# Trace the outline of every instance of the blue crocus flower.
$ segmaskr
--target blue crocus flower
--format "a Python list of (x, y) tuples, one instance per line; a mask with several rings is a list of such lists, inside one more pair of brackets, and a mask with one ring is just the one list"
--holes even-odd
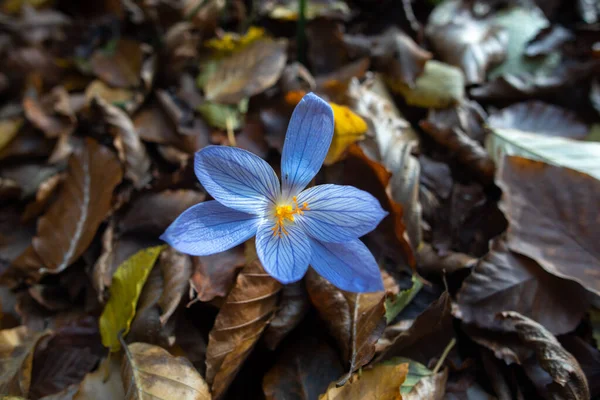
[(170, 225), (161, 238), (179, 251), (193, 255), (210, 255), (230, 249), (256, 235), (256, 251), (265, 270), (273, 277), (284, 284), (300, 280), (310, 266), (338, 288), (353, 292), (369, 292), (382, 290), (383, 286), (379, 268), (372, 254), (358, 238), (373, 230), (387, 214), (372, 195), (354, 187), (330, 184), (319, 185), (303, 190), (320, 170), (333, 138), (334, 122), (332, 108), (315, 94), (305, 95), (293, 112), (284, 143), (281, 164), (282, 185), (269, 163), (249, 152), (238, 148), (219, 146), (208, 146), (195, 153), (195, 172), (202, 185), (215, 200), (194, 205), (185, 211)]

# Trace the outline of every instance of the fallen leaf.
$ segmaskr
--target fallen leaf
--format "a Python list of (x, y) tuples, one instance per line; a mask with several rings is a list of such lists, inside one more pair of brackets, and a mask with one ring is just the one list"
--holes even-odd
[(425, 32), (437, 54), (443, 61), (462, 69), (467, 84), (475, 84), (485, 82), (486, 73), (491, 67), (505, 60), (506, 52), (506, 47), (509, 38), (507, 32), (499, 25), (494, 23), (488, 19), (477, 18), (473, 13), (470, 6), (458, 1), (444, 1), (437, 6), (429, 16)]
[(586, 376), (592, 400), (600, 394), (600, 351), (579, 337), (574, 335), (563, 335), (558, 339), (563, 347), (576, 358)]
[(120, 166), (116, 158), (110, 150), (91, 139), (87, 139), (83, 148), (77, 149), (70, 159), (66, 178), (57, 197), (43, 216), (38, 219), (37, 232), (32, 242), (33, 248), (43, 262), (44, 267), (39, 270), (43, 273), (58, 273), (62, 271), (77, 259), (86, 250), (109, 210), (113, 190), (122, 178)]
[(23, 100), (23, 109), (27, 118), (33, 125), (44, 133), (49, 138), (57, 138), (61, 136), (69, 135), (74, 131), (77, 121), (74, 112), (71, 108), (69, 101), (69, 94), (63, 87), (57, 86), (46, 96), (39, 100), (32, 97), (25, 97)]
[(100, 98), (110, 104), (122, 107), (128, 112), (130, 112), (137, 108), (139, 104), (143, 101), (143, 97), (141, 94), (128, 89), (114, 88), (110, 87), (100, 80), (94, 80), (85, 88), (85, 94), (86, 104), (90, 104), (95, 98)]
[(234, 32), (226, 32), (218, 33), (218, 37), (207, 40), (204, 42), (204, 46), (222, 54), (230, 53), (241, 50), (257, 40), (263, 39), (266, 35), (265, 28), (254, 26), (250, 26), (245, 34), (241, 35)]
[(181, 253), (170, 247), (161, 253), (158, 264), (162, 272), (164, 283), (164, 289), (158, 301), (161, 310), (160, 323), (164, 326), (176, 309), (189, 284), (189, 280), (192, 274), (192, 264), (189, 256)]
[(457, 271), (473, 267), (478, 259), (467, 254), (456, 252), (450, 252), (446, 251), (442, 254), (434, 249), (430, 244), (424, 244), (419, 250), (417, 254), (418, 266), (418, 271), (424, 276), (436, 275), (440, 276), (448, 274), (450, 275)]
[(198, 106), (198, 111), (204, 118), (208, 124), (216, 128), (227, 130), (236, 130), (242, 127), (244, 120), (248, 102), (247, 98), (243, 98), (238, 105), (219, 104), (211, 102), (205, 102)]
[(264, 341), (269, 349), (275, 350), (283, 339), (300, 323), (310, 309), (310, 304), (304, 283), (302, 281), (282, 286), (280, 304), (264, 334)]
[(284, 40), (275, 41), (268, 39), (263, 39), (252, 43), (243, 49), (229, 57), (222, 60), (203, 87), (208, 101), (227, 104), (237, 104), (243, 99), (262, 92), (273, 85), (279, 78), (285, 66), (287, 58), (286, 49), (288, 43)]
[(211, 386), (211, 391), (215, 400), (223, 397), (227, 389), (268, 324), (276, 307), (281, 284), (272, 278), (265, 272), (258, 261), (253, 261), (244, 268), (237, 277), (235, 285), (228, 295), (216, 318), (215, 323), (210, 332), (206, 358), (207, 371), (206, 378)]
[[(545, 271), (535, 261), (509, 250), (505, 242), (497, 239), (491, 244), (489, 253), (478, 262), (471, 274), (465, 279), (461, 288), (457, 295), (457, 309), (455, 315), (467, 323), (475, 323), (482, 328), (493, 329), (501, 329), (495, 315), (499, 312), (506, 310), (516, 311), (538, 322), (555, 334), (563, 334), (574, 330), (580, 322), (589, 306), (584, 289), (577, 283), (559, 278)], [(571, 299), (565, 302), (565, 298)]]
[(379, 364), (370, 369), (365, 370), (360, 373), (354, 374), (351, 378), (344, 386), (336, 387), (335, 382), (331, 383), (329, 387), (325, 393), (319, 396), (319, 400), (403, 400), (400, 392), (400, 388), (405, 379), (408, 372), (408, 363), (394, 365), (388, 364)]
[(465, 99), (465, 80), (463, 72), (459, 69), (451, 65), (434, 60), (429, 60), (425, 65), (423, 73), (417, 77), (415, 83), (412, 87), (389, 80), (387, 82), (394, 92), (402, 95), (407, 104), (418, 107), (429, 108), (445, 108), (459, 103)]
[(385, 364), (391, 365), (408, 364), (408, 371), (405, 379), (401, 386), (400, 391), (403, 397), (403, 400), (405, 400), (405, 396), (412, 391), (416, 384), (425, 378), (432, 376), (432, 371), (422, 364), (414, 361), (407, 358), (401, 357), (395, 357), (385, 362)]
[(226, 297), (234, 282), (237, 269), (241, 269), (245, 265), (244, 246), (236, 246), (226, 251), (212, 255), (206, 256), (196, 256), (192, 257), (193, 272), (190, 280), (190, 284), (196, 293), (196, 299), (203, 302), (212, 301), (216, 296)]
[(561, 137), (552, 137), (524, 131), (509, 129), (493, 129), (486, 142), (486, 147), (491, 157), (499, 163), (505, 155), (525, 157), (529, 159), (542, 161), (546, 163), (573, 169), (600, 179), (600, 166), (597, 162), (600, 151), (600, 143), (595, 142), (579, 141)]
[[(517, 131), (548, 136), (563, 137), (573, 139), (581, 139), (587, 136), (589, 130), (587, 125), (573, 112), (569, 110), (539, 101), (531, 101), (514, 104), (490, 115), (486, 123), (493, 132)], [(537, 143), (532, 146), (530, 147), (537, 147)], [(523, 145), (528, 146), (526, 141)]]
[(164, 246), (156, 246), (139, 251), (120, 265), (113, 276), (111, 288), (111, 294), (100, 317), (100, 329), (103, 345), (108, 348), (113, 352), (120, 350), (121, 346), (119, 340), (119, 336), (125, 336), (128, 332), (132, 321), (134, 317), (138, 300), (146, 280), (152, 268)]
[(446, 392), (446, 384), (448, 377), (448, 371), (447, 369), (443, 371), (420, 379), (420, 380), (413, 388), (410, 392), (402, 395), (403, 400), (419, 400), (423, 399), (434, 400), (442, 400)]
[(32, 365), (35, 347), (42, 338), (50, 335), (50, 331), (42, 332), (31, 332), (26, 326), (21, 326), (16, 328), (0, 330), (0, 373), (0, 393), (8, 395), (28, 397), (31, 383)]
[[(305, 11), (305, 19), (312, 20), (322, 17), (334, 19), (344, 19), (350, 16), (351, 11), (347, 4), (342, 1), (335, 0), (323, 2), (311, 2), (307, 3)], [(273, 1), (261, 2), (259, 12), (267, 15), (271, 18), (278, 20), (291, 21), (296, 21), (298, 18), (298, 8), (293, 2), (281, 1)]]
[(417, 277), (413, 275), (412, 280), (412, 286), (409, 288), (401, 291), (397, 294), (392, 296), (387, 297), (384, 304), (385, 306), (385, 313), (386, 321), (389, 325), (395, 318), (413, 299), (416, 296), (423, 286), (422, 281)]
[(516, 312), (506, 311), (499, 314), (500, 318), (518, 334), (522, 341), (535, 350), (540, 366), (552, 376), (553, 383), (547, 386), (553, 398), (578, 399), (590, 399), (590, 393), (586, 377), (576, 359), (562, 347), (555, 337), (541, 325), (530, 319)]
[(35, 218), (42, 214), (50, 202), (52, 197), (65, 179), (67, 175), (64, 173), (58, 173), (51, 176), (42, 182), (39, 186), (35, 196), (35, 199), (27, 205), (22, 216), (22, 221), (25, 222)]
[(428, 364), (431, 359), (435, 357), (439, 357), (454, 335), (454, 330), (452, 326), (451, 301), (448, 292), (444, 292), (443, 294), (418, 316), (407, 330), (402, 332), (393, 339), (391, 344), (386, 348), (377, 356), (376, 361), (385, 360), (395, 357), (406, 357), (423, 364)]
[(344, 41), (350, 53), (357, 57), (361, 57), (370, 56), (375, 69), (382, 73), (389, 79), (394, 82), (394, 86), (402, 86), (413, 87), (416, 83), (417, 78), (424, 72), (427, 63), (432, 57), (431, 53), (423, 49), (412, 40), (412, 38), (398, 28), (394, 27), (388, 29), (380, 35), (367, 37), (362, 35), (344, 35)]
[(306, 53), (307, 63), (311, 68), (311, 72), (315, 75), (321, 75), (330, 73), (346, 65), (349, 61), (348, 49), (344, 42), (344, 26), (341, 22), (324, 19), (318, 19), (306, 25), (305, 31), (306, 37)]
[(353, 112), (348, 107), (330, 103), (334, 117), (334, 133), (330, 148), (324, 161), (324, 165), (330, 165), (340, 160), (350, 145), (361, 139), (368, 129), (366, 122), (359, 116)]
[(598, 275), (600, 256), (596, 240), (600, 235), (600, 226), (597, 222), (596, 206), (600, 197), (600, 181), (580, 172), (514, 156), (509, 156), (504, 158), (497, 180), (504, 193), (500, 206), (505, 213), (509, 223), (507, 234), (507, 246), (513, 251), (531, 258), (540, 264), (545, 270), (554, 275), (577, 282), (593, 293), (600, 294), (600, 279)]
[(483, 184), (489, 184), (494, 180), (495, 166), (494, 162), (490, 157), (486, 151), (479, 143), (472, 139), (459, 128), (444, 129), (436, 126), (427, 120), (421, 120), (419, 124), (422, 129), (441, 145), (447, 148), (456, 159), (473, 171)]
[(128, 39), (120, 39), (115, 42), (109, 42), (106, 48), (95, 51), (92, 55), (90, 61), (92, 72), (106, 83), (114, 87), (121, 88), (127, 88), (136, 87), (140, 82), (140, 75), (143, 58), (143, 54), (140, 43), (136, 41)]
[(592, 308), (590, 311), (590, 320), (592, 324), (593, 334), (594, 339), (596, 343), (596, 349), (597, 347), (600, 351), (600, 310), (596, 308)]
[(182, 357), (174, 357), (162, 348), (144, 343), (131, 343), (125, 350), (125, 355), (122, 362), (121, 374), (125, 391), (125, 400), (139, 400), (149, 398), (159, 399), (204, 400), (210, 400), (211, 396), (208, 385), (206, 383), (188, 360)]
[(277, 400), (281, 399), (296, 400), (313, 400), (326, 390), (330, 382), (336, 380), (344, 371), (336, 352), (319, 337), (302, 335), (285, 349), (275, 364), (266, 374), (263, 379), (262, 385), (266, 400)]
[(159, 192), (145, 192), (135, 199), (131, 201), (130, 205), (118, 223), (118, 228), (121, 233), (144, 233), (149, 235), (158, 236), (163, 233), (170, 224), (184, 211), (188, 208), (203, 201), (207, 195), (198, 191), (181, 189), (179, 190), (166, 190)]
[(97, 96), (92, 102), (92, 106), (97, 106), (101, 112), (106, 122), (111, 128), (109, 130), (114, 137), (114, 144), (118, 151), (119, 157), (125, 164), (125, 177), (132, 181), (135, 188), (139, 189), (145, 186), (152, 178), (150, 174), (151, 161), (133, 123), (127, 114), (119, 108), (109, 104)]
[(15, 138), (19, 131), (23, 123), (23, 118), (15, 118), (13, 119), (0, 120), (0, 151), (6, 148), (9, 143)]
[(385, 327), (385, 309), (384, 304), (385, 292), (365, 293), (352, 293), (341, 291), (310, 269), (306, 277), (307, 290), (312, 303), (317, 309), (321, 318), (325, 323), (330, 333), (336, 340), (338, 345), (342, 352), (342, 356), (348, 367), (348, 374), (341, 379), (340, 384), (346, 382), (350, 377), (352, 373), (368, 363), (373, 357), (375, 353), (375, 344), (382, 334)]

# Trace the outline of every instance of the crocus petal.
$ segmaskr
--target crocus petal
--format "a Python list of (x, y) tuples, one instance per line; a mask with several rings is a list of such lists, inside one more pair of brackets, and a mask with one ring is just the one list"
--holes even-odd
[(383, 284), (380, 271), (374, 257), (368, 249), (361, 241), (357, 239), (344, 243), (330, 243), (322, 242), (310, 238), (312, 250), (311, 266), (322, 276), (334, 285), (340, 289), (351, 292), (373, 292), (383, 290)]
[(320, 169), (329, 149), (333, 135), (334, 125), (333, 113), (330, 105), (314, 94), (310, 93), (304, 96), (293, 112), (287, 131), (282, 154), (281, 169), (283, 197), (288, 198), (297, 194), (308, 184)]
[(192, 255), (209, 255), (224, 251), (241, 243), (255, 235), (261, 219), (254, 215), (227, 208), (216, 201), (208, 201), (193, 206), (184, 211), (167, 229), (160, 238), (179, 251)]
[(299, 205), (307, 204), (309, 208), (300, 215), (296, 216), (297, 223), (312, 237), (321, 241), (339, 243), (358, 238), (373, 230), (387, 214), (380, 205), (378, 200), (370, 194), (355, 187), (329, 184), (312, 187), (302, 192), (297, 198)]
[(279, 181), (275, 173), (269, 164), (259, 157), (243, 149), (223, 146), (207, 146), (195, 154), (195, 173), (202, 184), (215, 200), (230, 208), (240, 211), (260, 215), (264, 212), (269, 203), (274, 203), (280, 191)]
[(287, 233), (279, 236), (273, 234), (273, 224), (269, 223), (265, 223), (258, 228), (256, 239), (256, 248), (258, 256), (265, 270), (273, 277), (282, 283), (291, 283), (300, 280), (306, 273), (311, 255), (311, 247), (307, 236), (299, 226), (295, 225), (285, 226)]

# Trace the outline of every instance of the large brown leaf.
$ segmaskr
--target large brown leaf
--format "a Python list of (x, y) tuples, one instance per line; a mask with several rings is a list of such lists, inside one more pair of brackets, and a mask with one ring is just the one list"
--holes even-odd
[(547, 386), (552, 398), (570, 400), (590, 399), (590, 394), (587, 379), (575, 357), (564, 349), (554, 336), (540, 324), (516, 312), (507, 311), (501, 313), (500, 318), (517, 333), (522, 341), (535, 350), (540, 365), (551, 377), (554, 382)]
[(208, 386), (189, 361), (182, 357), (174, 357), (162, 348), (144, 343), (133, 343), (128, 346), (122, 362), (121, 374), (125, 391), (125, 400), (132, 400), (161, 399), (168, 400), (172, 399), (187, 400), (210, 400), (211, 396)]
[(160, 323), (164, 326), (176, 309), (180, 301), (187, 290), (192, 272), (192, 264), (189, 256), (169, 247), (163, 251), (159, 257), (158, 265), (162, 273), (164, 285), (163, 291), (158, 301), (161, 310)]
[(534, 261), (524, 256), (510, 251), (503, 240), (494, 240), (490, 253), (480, 260), (457, 294), (457, 316), (467, 323), (475, 323), (484, 328), (495, 329), (501, 328), (495, 317), (496, 313), (507, 310), (516, 311), (539, 322), (554, 334), (562, 334), (574, 330), (579, 323), (589, 306), (584, 289), (577, 283), (557, 277), (545, 271)]
[(205, 94), (207, 99), (214, 102), (229, 104), (237, 104), (244, 98), (260, 93), (275, 84), (281, 75), (285, 66), (287, 58), (286, 49), (288, 43), (284, 40), (276, 40), (264, 39), (253, 43), (220, 62), (215, 72), (211, 75), (204, 87)]
[(386, 324), (385, 319), (385, 292), (365, 293), (351, 293), (342, 291), (334, 286), (311, 269), (306, 276), (307, 287), (311, 302), (317, 309), (321, 317), (326, 324), (328, 329), (337, 342), (348, 368), (348, 373), (340, 383), (346, 382), (353, 372), (365, 365), (372, 359), (375, 353), (375, 344), (382, 334)]
[[(110, 209), (113, 190), (121, 181), (122, 177), (121, 167), (115, 155), (107, 148), (100, 145), (92, 139), (88, 139), (83, 147), (78, 149), (69, 159), (69, 167), (66, 179), (56, 199), (49, 208), (45, 215), (39, 218), (36, 235), (33, 240), (32, 246), (45, 265), (41, 272), (58, 273), (62, 271), (78, 258), (87, 248), (91, 242), (99, 226)], [(21, 261), (21, 257), (15, 261), (16, 266)]]
[(339, 378), (344, 371), (337, 354), (322, 338), (314, 336), (303, 336), (298, 338), (288, 346), (276, 363), (263, 378), (262, 386), (267, 400), (277, 400), (281, 399), (294, 400), (311, 400), (315, 399), (328, 388), (329, 383)]
[(140, 43), (136, 41), (127, 39), (120, 39), (112, 49), (101, 49), (94, 52), (90, 60), (92, 71), (99, 77), (111, 86), (123, 88), (133, 87), (139, 85), (143, 55)]
[(206, 359), (207, 369), (206, 378), (211, 386), (211, 390), (215, 399), (222, 398), (230, 384), (263, 332), (277, 306), (278, 295), (281, 289), (281, 284), (269, 276), (258, 261), (253, 261), (244, 268), (238, 276), (235, 285), (227, 297), (217, 316), (215, 323), (210, 333)]
[(279, 344), (302, 320), (310, 308), (310, 304), (304, 283), (302, 282), (297, 282), (283, 286), (281, 293), (281, 298), (279, 306), (272, 320), (266, 330), (264, 336), (264, 341), (269, 349), (274, 350)]
[(462, 69), (465, 75), (466, 83), (471, 84), (481, 83), (485, 81), (486, 73), (489, 68), (503, 61), (506, 54), (506, 46), (508, 42), (508, 35), (501, 26), (493, 24), (491, 20), (478, 19), (472, 13), (469, 6), (459, 1), (447, 1), (442, 3), (430, 14), (426, 29), (426, 33), (439, 57), (444, 61)]
[(506, 214), (509, 221), (507, 236), (508, 247), (515, 252), (528, 256), (538, 262), (546, 271), (563, 278), (574, 280), (592, 292), (600, 295), (600, 249), (596, 243), (600, 235), (597, 207), (600, 202), (600, 182), (586, 174), (569, 169), (513, 156), (505, 157), (498, 175), (498, 182), (504, 192), (501, 207)]
[(189, 282), (196, 293), (196, 300), (205, 302), (213, 300), (217, 296), (223, 297), (227, 295), (234, 282), (236, 271), (244, 266), (246, 260), (244, 254), (244, 246), (240, 245), (226, 251), (212, 255), (206, 256), (196, 256), (192, 257), (193, 272)]
[(0, 335), (0, 391), (3, 395), (28, 396), (31, 383), (32, 365), (35, 347), (40, 339), (49, 334), (49, 332), (30, 332), (26, 326), (21, 326), (16, 328), (1, 330)]

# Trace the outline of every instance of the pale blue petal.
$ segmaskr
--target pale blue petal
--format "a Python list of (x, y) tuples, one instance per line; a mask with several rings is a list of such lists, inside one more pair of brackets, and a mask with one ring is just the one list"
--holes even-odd
[(307, 271), (310, 258), (311, 258), (311, 248), (308, 238), (301, 228), (296, 225), (285, 225), (288, 234), (282, 234), (281, 237), (274, 235), (272, 229), (274, 225), (270, 222), (261, 225), (257, 231), (256, 240), (256, 248), (258, 256), (264, 268), (272, 277), (285, 284), (295, 282), (301, 279)]
[(333, 135), (334, 125), (333, 112), (328, 103), (312, 93), (305, 95), (295, 109), (288, 126), (283, 148), (281, 164), (281, 170), (283, 197), (288, 198), (298, 194), (310, 182), (320, 169), (329, 149)]
[(167, 229), (160, 238), (179, 251), (187, 254), (200, 256), (213, 254), (227, 250), (245, 241), (255, 235), (261, 219), (257, 216), (228, 208), (215, 201), (208, 201), (193, 206), (184, 211)]
[(309, 209), (302, 214), (295, 217), (298, 224), (304, 228), (308, 235), (321, 241), (339, 243), (355, 239), (372, 231), (388, 213), (382, 209), (378, 200), (369, 193), (351, 186), (327, 184), (313, 187), (302, 192), (297, 198), (299, 205), (307, 203)]
[(223, 146), (207, 146), (195, 154), (195, 172), (201, 183), (213, 198), (229, 208), (262, 216), (268, 205), (274, 203), (280, 191), (280, 186), (278, 178), (269, 164), (259, 157), (243, 149)]
[(334, 285), (340, 289), (351, 292), (374, 292), (383, 290), (383, 284), (379, 268), (373, 256), (366, 246), (360, 240), (356, 239), (345, 243), (326, 243), (310, 238), (312, 250), (311, 266), (318, 273)]

